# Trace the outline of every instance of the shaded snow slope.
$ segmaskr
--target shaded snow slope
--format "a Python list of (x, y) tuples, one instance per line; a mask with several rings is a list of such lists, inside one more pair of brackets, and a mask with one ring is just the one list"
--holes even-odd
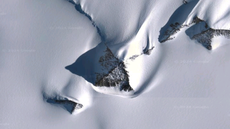
[[(150, 31), (149, 24), (154, 16), (152, 13), (152, 7), (154, 7), (154, 1), (145, 0), (143, 1), (138, 0), (132, 1), (126, 1), (121, 0), (115, 1), (102, 0), (98, 1), (91, 1), (83, 0), (79, 1), (77, 0), (75, 1), (69, 0), (73, 3), (75, 3), (75, 7), (80, 13), (84, 13), (92, 21), (94, 26), (98, 29), (99, 34), (102, 38), (101, 39), (106, 42), (107, 46), (111, 49), (115, 56), (122, 60), (126, 58), (132, 57), (134, 55), (140, 55), (144, 50), (149, 49), (153, 49), (154, 43), (151, 38), (152, 37), (147, 36), (151, 33)], [(114, 18), (106, 18), (110, 16)], [(100, 5), (97, 3), (102, 3)], [(129, 15), (134, 14), (136, 15)], [(125, 48), (126, 49), (120, 49)]]
[[(113, 94), (121, 94), (117, 91), (127, 91), (129, 92), (134, 90), (129, 83), (129, 77), (128, 72), (124, 69), (126, 68), (124, 58), (119, 57), (116, 53), (117, 52), (121, 53), (120, 49), (126, 45), (129, 40), (124, 39), (130, 36), (124, 37), (120, 40), (118, 46), (116, 42), (107, 37), (107, 34), (102, 26), (99, 25), (102, 23), (96, 21), (93, 15), (87, 10), (82, 2), (78, 1), (74, 1), (70, 0), (70, 3), (74, 4), (75, 8), (79, 13), (84, 15), (90, 21), (97, 31), (97, 32), (101, 39), (101, 43), (95, 48), (82, 55), (75, 63), (65, 68), (69, 70), (73, 73), (80, 76), (84, 77), (87, 81), (91, 83), (98, 89), (102, 89), (98, 87), (108, 88), (113, 91)], [(137, 57), (143, 55), (143, 54), (150, 55), (150, 54), (154, 47), (152, 45), (149, 34), (145, 35), (141, 34), (141, 36), (144, 36), (145, 42), (146, 47), (142, 47), (143, 43), (135, 41), (136, 42), (129, 43), (128, 48), (126, 47), (122, 53), (124, 55), (128, 54), (130, 57), (127, 59), (136, 59), (132, 57)], [(111, 94), (111, 92), (108, 93), (108, 90), (104, 91), (105, 90), (96, 90), (105, 93)], [(143, 19), (139, 19), (144, 23), (147, 18), (143, 16)], [(138, 32), (129, 32), (129, 34), (131, 33), (135, 34), (142, 30), (138, 30)], [(138, 54), (136, 49), (139, 49), (140, 52)], [(114, 26), (114, 24), (109, 24), (109, 26)], [(123, 33), (122, 36), (126, 36)], [(136, 37), (140, 38), (140, 35)], [(120, 38), (116, 37), (116, 40)], [(127, 28), (126, 29), (120, 31), (125, 31)], [(134, 26), (130, 28), (135, 28)], [(140, 29), (142, 25), (139, 27)], [(112, 89), (112, 87), (116, 89)], [(115, 32), (117, 31), (112, 30)], [(108, 29), (105, 30), (108, 31)], [(129, 25), (132, 26), (134, 25)], [(106, 51), (105, 49), (106, 46)]]

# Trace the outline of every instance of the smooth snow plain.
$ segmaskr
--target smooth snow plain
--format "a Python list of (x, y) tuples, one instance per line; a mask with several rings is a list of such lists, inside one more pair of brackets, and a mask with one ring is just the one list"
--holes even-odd
[[(65, 0), (17, 0), (13, 1), (2, 0), (0, 6), (0, 101), (1, 105), (0, 112), (0, 129), (61, 129), (65, 128), (72, 129), (76, 128), (85, 129), (200, 129), (204, 128), (213, 129), (228, 129), (230, 125), (230, 97), (229, 93), (230, 51), (229, 39), (222, 37), (217, 37), (213, 39), (214, 50), (207, 50), (199, 43), (190, 39), (186, 32), (186, 27), (177, 32), (174, 39), (163, 43), (159, 43), (159, 36), (162, 28), (177, 20), (186, 23), (190, 23), (193, 17), (197, 16), (206, 21), (209, 26), (218, 29), (229, 29), (229, 2), (225, 0), (191, 0), (185, 5), (182, 0), (165, 1), (155, 0), (88, 0), (74, 1), (81, 4), (83, 10), (90, 15), (95, 23), (106, 36), (105, 40), (107, 44), (118, 58), (125, 61), (130, 77), (130, 84), (135, 90), (134, 95), (126, 96), (101, 89), (99, 91), (90, 83), (80, 76), (73, 74), (65, 68), (73, 63), (83, 54), (101, 44), (101, 39), (91, 21), (75, 9), (73, 4)], [(44, 101), (43, 92), (51, 96), (57, 94), (70, 98), (84, 105), (82, 109), (72, 114), (57, 105), (53, 105)], [(145, 46), (154, 47), (150, 55), (141, 54)], [(141, 55), (134, 60), (127, 60), (134, 55)]]

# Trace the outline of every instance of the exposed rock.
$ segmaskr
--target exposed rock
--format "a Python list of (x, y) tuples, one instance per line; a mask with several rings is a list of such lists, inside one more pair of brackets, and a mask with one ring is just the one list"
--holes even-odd
[[(193, 33), (192, 37), (190, 34), (190, 38), (194, 40), (195, 40), (200, 43), (209, 50), (212, 50), (212, 39), (216, 36), (224, 36), (226, 38), (230, 38), (230, 30), (228, 30), (214, 29), (209, 27), (206, 22), (198, 18), (195, 18), (194, 22), (195, 21), (196, 21), (194, 27), (196, 27), (197, 25), (199, 28), (204, 28), (200, 31), (202, 32), (197, 33)], [(203, 26), (199, 26), (198, 25), (198, 24)]]
[(170, 28), (169, 29), (165, 31), (163, 38), (161, 39), (160, 40), (161, 43), (166, 42), (166, 41), (171, 40), (175, 38), (174, 35), (182, 29), (182, 28), (191, 26), (191, 25), (195, 23), (196, 24), (200, 22), (202, 22), (202, 20), (197, 17), (195, 17), (191, 23), (187, 24), (181, 24), (177, 22), (170, 24)]
[[(216, 29), (210, 28), (207, 23), (203, 20), (197, 17), (194, 17), (193, 21), (191, 23), (187, 24), (180, 25), (177, 21), (176, 23), (170, 25), (170, 28), (166, 31), (165, 32), (164, 37), (159, 41), (162, 43), (175, 38), (174, 35), (178, 32), (183, 28), (186, 27), (190, 27), (187, 31), (187, 33), (190, 37), (191, 39), (195, 40), (200, 43), (209, 50), (212, 50), (212, 39), (216, 36), (223, 36), (226, 38), (230, 38), (230, 30), (226, 30)], [(191, 32), (192, 33), (188, 34), (190, 30)], [(196, 28), (198, 29), (193, 29)]]
[(153, 47), (149, 49), (145, 49), (143, 52), (144, 54), (149, 55), (150, 55), (154, 47)]
[(83, 105), (77, 102), (70, 100), (67, 98), (56, 95), (55, 96), (51, 96), (51, 97), (45, 94), (43, 94), (43, 99), (47, 102), (51, 104), (53, 104), (61, 107), (65, 109), (70, 113), (72, 114), (75, 110), (81, 109), (83, 106)]
[(129, 77), (127, 73), (129, 73), (125, 70), (125, 66), (124, 63), (115, 57), (108, 47), (107, 48), (105, 52), (105, 55), (100, 58), (99, 61), (99, 62), (103, 68), (104, 69), (108, 71), (107, 73), (96, 73), (96, 79), (95, 86), (102, 87), (117, 87), (121, 90), (119, 91), (125, 90), (123, 91), (128, 91), (128, 92), (133, 90), (131, 86), (129, 84)]
[(181, 27), (182, 29), (182, 24), (181, 26), (178, 22), (171, 24), (169, 29), (166, 31), (165, 30), (164, 36), (161, 40), (160, 38), (160, 42), (162, 43), (167, 41), (170, 40), (174, 39), (175, 37), (172, 36), (177, 33), (179, 30), (180, 32)]
[(103, 69), (104, 70), (105, 70), (109, 71), (113, 69), (118, 65), (119, 65), (119, 64), (121, 61), (115, 57), (109, 48), (107, 47), (105, 51), (105, 54), (104, 55), (100, 57), (99, 62), (101, 65)]
[(216, 30), (211, 28), (207, 30), (202, 32), (199, 34), (194, 35), (192, 38), (193, 39), (200, 43), (209, 50), (212, 50), (212, 39), (216, 36), (224, 36), (226, 38), (230, 38), (230, 30)]
[(138, 55), (134, 55), (128, 59), (133, 60), (134, 60), (138, 57), (140, 56)]

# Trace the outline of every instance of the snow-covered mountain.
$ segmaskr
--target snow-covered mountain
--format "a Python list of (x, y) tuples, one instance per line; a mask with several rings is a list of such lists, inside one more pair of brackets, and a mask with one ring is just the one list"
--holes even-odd
[(19, 0), (13, 1), (2, 0), (0, 6), (0, 93), (2, 106), (0, 112), (0, 128), (7, 129), (41, 128), (48, 129), (52, 128), (115, 129), (143, 128), (148, 129), (192, 129), (205, 128), (214, 129), (221, 128), (225, 129), (229, 128), (229, 91), (230, 51), (229, 39), (230, 29), (230, 5), (228, 0), (175, 0), (171, 1), (149, 0), (57, 0), (53, 1), (47, 0)]

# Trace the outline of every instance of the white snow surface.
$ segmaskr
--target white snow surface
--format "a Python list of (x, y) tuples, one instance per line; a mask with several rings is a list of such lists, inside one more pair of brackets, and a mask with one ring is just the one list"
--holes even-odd
[(192, 1), (195, 2), (197, 1), (197, 3), (193, 9), (190, 13), (187, 22), (189, 22), (191, 23), (192, 18), (194, 18), (196, 16), (203, 20), (205, 20), (210, 27), (214, 29), (229, 29), (230, 27), (230, 23), (228, 22), (226, 22), (230, 20), (230, 5), (228, 0), (194, 0)]
[[(206, 22), (213, 29), (230, 29), (229, 0), (188, 0), (188, 4), (183, 4), (182, 0), (165, 1), (157, 0), (86, 0), (74, 1), (80, 3), (84, 11), (91, 16), (94, 22), (106, 36), (105, 40), (108, 46), (119, 59), (124, 60), (129, 74), (130, 85), (134, 88), (134, 93), (128, 98), (124, 98), (124, 95), (96, 88), (81, 76), (72, 73), (65, 68), (76, 61), (79, 57), (98, 46), (101, 42), (96, 29), (88, 18), (77, 11), (71, 3), (65, 0), (2, 0), (0, 6), (0, 101), (1, 105), (0, 112), (0, 129), (73, 129), (77, 128), (82, 129), (206, 129), (228, 129), (230, 125), (230, 89), (229, 85), (230, 67), (230, 51), (229, 39), (222, 37), (217, 37), (213, 39), (214, 48), (220, 48), (209, 51), (200, 44), (190, 39), (186, 34), (184, 29), (175, 35), (175, 39), (161, 44), (158, 40), (161, 30), (167, 23), (179, 20), (185, 23), (190, 23), (193, 17), (197, 16)], [(50, 94), (57, 93), (82, 104), (84, 108), (72, 114), (57, 106), (48, 103), (43, 100), (43, 93)], [(149, 41), (150, 47), (155, 46), (150, 55), (141, 54)], [(134, 55), (141, 55), (134, 60), (127, 60)], [(96, 69), (97, 65), (88, 69)], [(82, 69), (86, 70), (88, 65)], [(92, 55), (92, 59), (97, 55)], [(85, 60), (90, 61), (90, 57)]]

